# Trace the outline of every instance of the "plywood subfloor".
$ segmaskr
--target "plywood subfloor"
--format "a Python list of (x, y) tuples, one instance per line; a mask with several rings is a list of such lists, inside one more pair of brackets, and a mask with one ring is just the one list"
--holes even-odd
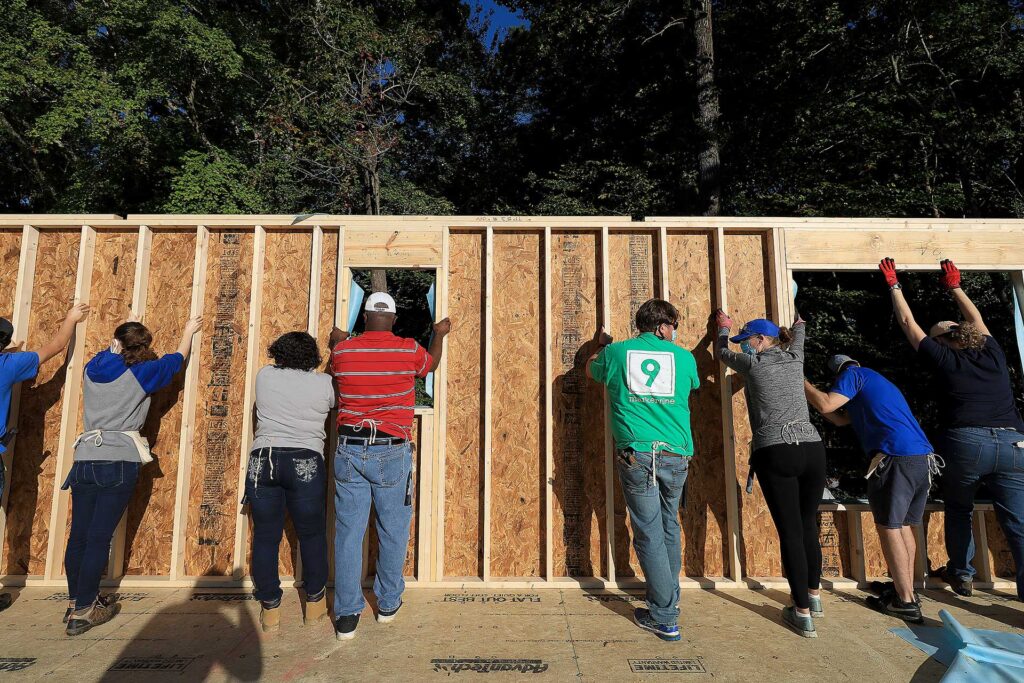
[[(7, 476), (11, 492), (8, 502), (3, 571), (8, 574), (44, 574), (60, 427), (63, 388), (66, 381), (66, 354), (62, 353), (42, 366), (34, 382), (23, 383), (20, 403), (19, 436), (15, 445), (12, 472)], [(26, 348), (37, 349), (52, 338), (73, 301), (81, 232), (77, 230), (43, 231), (39, 237), (35, 279)]]
[[(179, 458), (179, 440), (182, 421), (182, 398), (185, 375), (184, 370), (177, 374), (171, 384), (153, 395), (143, 434), (149, 439), (154, 461), (140, 469), (139, 480), (127, 513), (124, 572), (129, 575), (161, 576), (170, 574), (176, 489)], [(190, 312), (196, 236), (194, 231), (156, 232), (152, 237), (146, 311), (142, 312), (142, 320), (154, 335), (154, 348), (161, 354), (174, 352)]]
[[(20, 590), (12, 607), (4, 613), (4, 639), (0, 649), (6, 667), (25, 667), (12, 675), (21, 680), (77, 680), (136, 681), (142, 677), (197, 681), (319, 681), (354, 680), (402, 681), (444, 678), (475, 680), (481, 676), (471, 670), (451, 671), (457, 661), (504, 660), (506, 664), (532, 668), (530, 679), (548, 681), (714, 680), (727, 682), (857, 680), (890, 683), (938, 680), (947, 669), (888, 631), (900, 623), (864, 607), (862, 592), (824, 593), (826, 618), (816, 622), (819, 638), (804, 640), (779, 624), (780, 607), (787, 600), (783, 591), (683, 592), (681, 606), (682, 642), (666, 643), (632, 625), (632, 609), (643, 604), (636, 595), (562, 590), (484, 592), (480, 591), (408, 590), (400, 617), (392, 624), (378, 625), (366, 610), (354, 641), (336, 642), (328, 624), (303, 628), (296, 590), (286, 590), (282, 608), (282, 629), (274, 635), (258, 631), (258, 604), (243, 594), (195, 594), (185, 590), (127, 591), (116, 620), (75, 639), (65, 638), (60, 620), (65, 596), (48, 589)], [(923, 609), (929, 626), (935, 626), (940, 607), (969, 627), (1009, 631), (1024, 623), (1024, 609), (1005, 594), (981, 593), (969, 600), (958, 600), (948, 591), (923, 591)], [(522, 672), (493, 672), (483, 678), (523, 679)], [(686, 668), (681, 673), (664, 670), (672, 665)], [(647, 666), (661, 671), (636, 671)]]

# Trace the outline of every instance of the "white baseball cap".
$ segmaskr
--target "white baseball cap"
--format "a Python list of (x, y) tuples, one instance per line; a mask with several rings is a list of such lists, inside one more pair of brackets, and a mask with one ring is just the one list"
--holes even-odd
[(375, 292), (368, 297), (363, 311), (375, 313), (396, 313), (397, 311), (395, 300), (388, 294), (384, 292)]

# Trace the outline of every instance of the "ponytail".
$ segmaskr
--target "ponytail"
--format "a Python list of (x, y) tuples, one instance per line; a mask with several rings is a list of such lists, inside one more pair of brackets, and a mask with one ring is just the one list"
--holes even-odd
[(118, 326), (114, 332), (114, 338), (121, 344), (122, 350), (121, 354), (125, 363), (129, 367), (142, 362), (154, 360), (158, 358), (156, 354), (150, 347), (152, 340), (152, 335), (146, 327), (138, 322), (127, 322)]
[(778, 339), (781, 347), (784, 348), (788, 348), (793, 341), (794, 337), (792, 331), (788, 328), (784, 327), (780, 327)]

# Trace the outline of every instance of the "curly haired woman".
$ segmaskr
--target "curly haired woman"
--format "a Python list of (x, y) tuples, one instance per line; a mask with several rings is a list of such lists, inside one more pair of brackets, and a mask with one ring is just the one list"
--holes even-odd
[(331, 376), (317, 370), (322, 363), (315, 339), (306, 332), (295, 331), (284, 334), (269, 346), (268, 355), (275, 362), (261, 369), (256, 378), (256, 428), (246, 476), (245, 499), (251, 509), (253, 525), (251, 572), (255, 586), (255, 596), (261, 603), (261, 625), (265, 632), (279, 629), (282, 592), (278, 570), (278, 555), (284, 527), (286, 509), (291, 516), (298, 538), (306, 597), (305, 624), (326, 620), (326, 584), (328, 573), (325, 503), (327, 481), (324, 458), (326, 420), (336, 400)]

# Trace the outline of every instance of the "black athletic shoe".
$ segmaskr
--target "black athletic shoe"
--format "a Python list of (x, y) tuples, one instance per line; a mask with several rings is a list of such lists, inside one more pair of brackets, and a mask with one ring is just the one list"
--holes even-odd
[(904, 602), (894, 593), (888, 593), (881, 597), (870, 596), (865, 601), (868, 606), (875, 610), (885, 614), (899, 618), (912, 623), (922, 623), (924, 620), (922, 615), (919, 601), (911, 602)]
[(335, 630), (336, 638), (340, 640), (351, 639), (355, 637), (356, 631), (360, 616), (359, 614), (338, 617), (335, 623)]
[(388, 623), (394, 620), (403, 603), (401, 601), (395, 609), (389, 611), (381, 610), (378, 613), (376, 619), (378, 623)]
[(895, 591), (894, 583), (891, 581), (879, 581), (871, 581), (868, 586), (868, 591), (876, 595), (881, 597), (889, 593), (894, 593)]
[(933, 575), (951, 586), (954, 593), (964, 597), (972, 597), (973, 593), (973, 583), (971, 579), (963, 579), (949, 570), (948, 566), (943, 566), (936, 570)]

